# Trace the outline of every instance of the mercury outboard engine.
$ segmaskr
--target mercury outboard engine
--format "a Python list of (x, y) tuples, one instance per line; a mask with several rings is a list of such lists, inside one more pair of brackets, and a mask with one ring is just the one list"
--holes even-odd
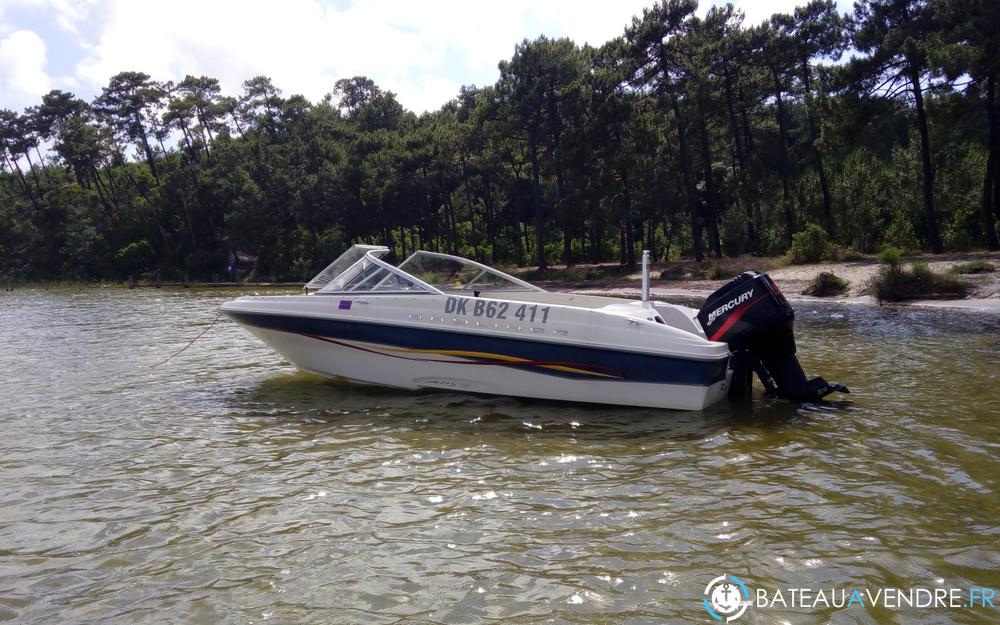
[(776, 285), (766, 274), (748, 271), (735, 278), (710, 295), (698, 314), (698, 319), (710, 340), (728, 343), (732, 354), (731, 364), (734, 371), (729, 394), (731, 398), (747, 397), (750, 393), (753, 373), (758, 375), (768, 394), (803, 401), (817, 401), (835, 391), (849, 393), (844, 385), (827, 383), (822, 377), (807, 379), (795, 355), (796, 347), (793, 331), (794, 312)]

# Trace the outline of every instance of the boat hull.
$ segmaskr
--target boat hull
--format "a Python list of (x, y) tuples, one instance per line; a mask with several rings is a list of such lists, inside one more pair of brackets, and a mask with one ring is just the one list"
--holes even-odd
[(245, 314), (229, 311), (225, 313), (304, 372), (356, 382), (408, 389), (434, 388), (455, 391), (576, 402), (699, 411), (725, 397), (730, 375), (726, 360), (698, 361), (660, 355), (576, 347), (532, 341), (497, 340), (493, 337), (321, 319)]

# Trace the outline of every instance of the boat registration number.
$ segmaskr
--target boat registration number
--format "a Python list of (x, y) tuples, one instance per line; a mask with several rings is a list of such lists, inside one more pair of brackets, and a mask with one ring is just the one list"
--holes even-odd
[(449, 314), (504, 320), (502, 319), (510, 319), (532, 323), (547, 323), (550, 307), (541, 307), (537, 305), (517, 304), (506, 302), (489, 301), (476, 299), (449, 297), (446, 301), (444, 313)]

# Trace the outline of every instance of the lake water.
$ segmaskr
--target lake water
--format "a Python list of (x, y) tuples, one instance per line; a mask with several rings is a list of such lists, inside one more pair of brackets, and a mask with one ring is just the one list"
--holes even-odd
[[(18, 289), (0, 296), (0, 620), (27, 623), (583, 623), (713, 622), (701, 604), (706, 584), (725, 572), (740, 577), (752, 590), (920, 588), (1000, 588), (1000, 315), (797, 304), (799, 355), (807, 372), (845, 383), (853, 392), (844, 401), (817, 407), (760, 399), (750, 408), (722, 404), (702, 414), (576, 406), (431, 392), (418, 394), (340, 385), (301, 374), (232, 322), (221, 320), (189, 349), (160, 368), (150, 368), (203, 330), (234, 290)], [(1000, 598), (995, 608), (751, 607), (738, 623), (986, 623), (1000, 619)]]

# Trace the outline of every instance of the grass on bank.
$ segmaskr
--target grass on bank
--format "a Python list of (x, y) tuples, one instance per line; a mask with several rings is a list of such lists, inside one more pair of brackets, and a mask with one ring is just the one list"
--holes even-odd
[(749, 270), (765, 272), (783, 265), (783, 259), (767, 257), (735, 257), (702, 262), (690, 261), (669, 262), (659, 274), (660, 280), (679, 281), (727, 280)]
[(925, 298), (946, 297), (964, 297), (970, 289), (970, 284), (950, 273), (941, 273), (932, 271), (926, 262), (913, 262), (910, 268), (906, 269), (902, 264), (902, 251), (893, 247), (887, 247), (878, 256), (878, 261), (882, 266), (877, 274), (871, 279), (870, 289), (879, 301), (900, 301)]
[(986, 261), (979, 260), (957, 264), (950, 268), (950, 272), (957, 274), (981, 274), (996, 272), (996, 266)]

